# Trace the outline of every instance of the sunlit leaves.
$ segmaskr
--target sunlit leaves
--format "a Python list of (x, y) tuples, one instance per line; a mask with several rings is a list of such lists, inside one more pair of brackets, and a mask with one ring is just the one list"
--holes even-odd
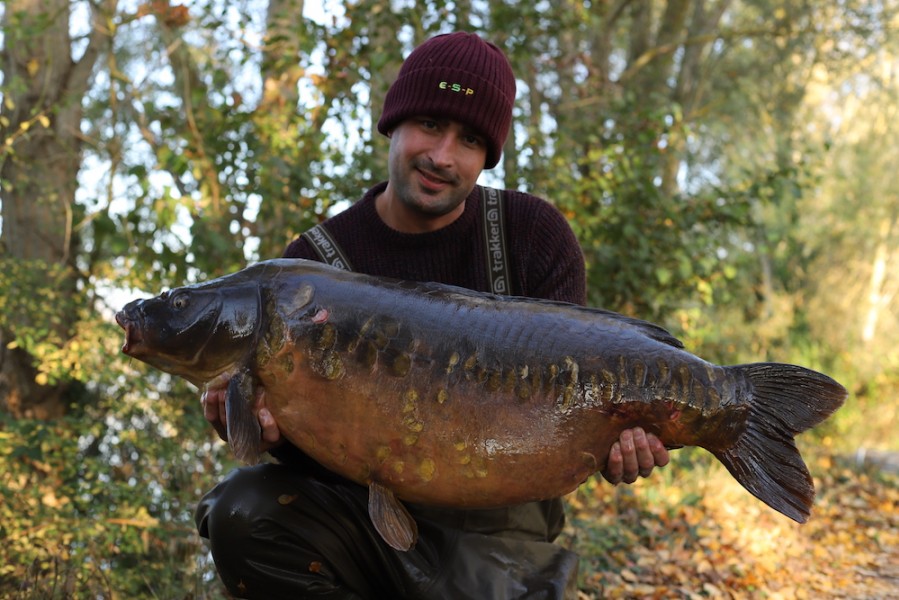
[(59, 597), (82, 596), (183, 597), (188, 589), (202, 588), (202, 598), (222, 597), (211, 580), (210, 566), (189, 519), (198, 495), (220, 474), (220, 445), (211, 443), (211, 438), (191, 440), (180, 435), (170, 424), (190, 430), (199, 426), (198, 408), (194, 403), (183, 405), (190, 410), (161, 406), (159, 411), (125, 396), (117, 396), (69, 417), (51, 422), (0, 417), (0, 533), (5, 541), (0, 550), (0, 588), (5, 592), (16, 591), (26, 597), (49, 597), (53, 588), (63, 592)]
[[(0, 265), (0, 324), (6, 349), (30, 354), (28, 375), (39, 385), (69, 384), (70, 417), (51, 423), (5, 419), (0, 427), (0, 589), (8, 583), (33, 598), (52, 588), (94, 597), (180, 597), (209, 594), (210, 570), (190, 524), (190, 506), (215, 477), (223, 462), (198, 411), (197, 393), (120, 358), (121, 334), (109, 317), (130, 298), (235, 269), (249, 261), (277, 256), (290, 239), (326, 215), (337, 202), (355, 200), (369, 184), (386, 177), (386, 139), (372, 130), (384, 93), (410, 46), (437, 32), (475, 29), (507, 50), (519, 79), (513, 139), (491, 183), (543, 194), (566, 214), (585, 249), (592, 303), (660, 321), (709, 359), (788, 359), (812, 366), (869, 364), (873, 380), (850, 373), (857, 399), (830, 422), (842, 441), (894, 440), (896, 350), (845, 344), (856, 329), (879, 242), (895, 255), (895, 90), (885, 85), (875, 104), (863, 93), (887, 84), (896, 53), (888, 16), (896, 2), (666, 3), (695, 9), (696, 21), (657, 47), (659, 22), (638, 19), (641, 6), (662, 14), (663, 2), (337, 2), (339, 15), (316, 23), (302, 17), (298, 2), (153, 1), (98, 20), (113, 36), (83, 98), (50, 107), (28, 101), (60, 97), (41, 88), (26, 96), (26, 84), (74, 81), (50, 76), (49, 64), (25, 52), (16, 78), (4, 72), (0, 159), (17, 158), (25, 143), (63, 131), (77, 135), (83, 146), (52, 154), (82, 160), (76, 203), (41, 213), (68, 218), (67, 266), (4, 259)], [(822, 476), (821, 528), (795, 529), (767, 516), (737, 487), (678, 481), (666, 473), (666, 486), (616, 490), (587, 486), (591, 501), (573, 507), (586, 589), (595, 596), (801, 596), (802, 587), (784, 579), (784, 568), (809, 568), (806, 587), (820, 595), (847, 581), (847, 572), (830, 568), (847, 556), (854, 573), (878, 572), (882, 558), (866, 542), (893, 543), (895, 493), (855, 474)], [(4, 39), (8, 49), (25, 48), (50, 28), (66, 33), (49, 12), (28, 18), (11, 11)], [(3, 181), (4, 236), (16, 226), (8, 210), (23, 181)], [(896, 306), (887, 305), (876, 320), (878, 338), (892, 341)], [(844, 114), (834, 99), (850, 94), (868, 108)], [(81, 106), (85, 118), (62, 128), (58, 116)], [(76, 168), (48, 187), (73, 186)], [(28, 184), (43, 161), (24, 161)], [(54, 2), (58, 6), (108, 6), (108, 2)], [(75, 62), (61, 50), (52, 57), (67, 69)], [(51, 207), (47, 198), (28, 198), (27, 206)], [(898, 299), (888, 279), (877, 293)], [(807, 551), (827, 568), (801, 561)], [(712, 7), (727, 9), (719, 24)]]
[(30, 352), (40, 344), (62, 344), (68, 335), (67, 324), (62, 318), (66, 311), (61, 309), (64, 305), (74, 306), (76, 300), (67, 293), (68, 270), (62, 266), (48, 263), (42, 260), (20, 260), (0, 256), (0, 328), (18, 333), (17, 344)]
[[(601, 483), (587, 485), (569, 499), (571, 518), (565, 537), (582, 556), (582, 593), (585, 598), (748, 598), (889, 597), (895, 593), (895, 568), (899, 560), (899, 478), (888, 473), (864, 472), (845, 467), (845, 461), (823, 454), (811, 465), (819, 493), (811, 520), (802, 527), (781, 517), (750, 496), (722, 468), (697, 465), (688, 473), (656, 473), (651, 479), (632, 486), (615, 488)], [(665, 471), (687, 466), (680, 460)]]
[[(666, 195), (656, 181), (658, 170), (653, 157), (660, 151), (650, 143), (671, 130), (667, 114), (653, 115), (641, 113), (637, 102), (614, 105), (618, 124), (601, 138), (601, 129), (593, 132), (589, 152), (573, 164), (565, 165), (561, 157), (557, 160), (553, 188), (548, 193), (568, 216), (584, 248), (593, 303), (651, 318), (663, 319), (684, 303), (699, 302), (707, 306), (715, 303), (714, 290), (728, 285), (735, 273), (734, 260), (739, 253), (734, 246), (735, 233), (751, 226), (751, 214), (744, 198), (724, 195), (718, 189), (692, 194)], [(633, 122), (639, 122), (641, 127), (629, 127)]]

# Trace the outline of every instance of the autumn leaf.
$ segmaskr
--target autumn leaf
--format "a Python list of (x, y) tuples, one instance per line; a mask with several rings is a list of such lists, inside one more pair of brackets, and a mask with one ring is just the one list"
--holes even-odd
[(581, 555), (581, 600), (612, 598), (768, 598), (794, 599), (832, 597), (861, 598), (899, 598), (899, 476), (879, 472), (873, 474), (843, 465), (838, 457), (826, 456), (812, 461), (816, 486), (819, 492), (811, 519), (804, 525), (796, 524), (763, 505), (741, 488), (722, 468), (696, 465), (687, 473), (661, 481), (650, 480), (619, 488), (595, 484), (586, 485), (568, 498), (570, 520), (562, 541)]

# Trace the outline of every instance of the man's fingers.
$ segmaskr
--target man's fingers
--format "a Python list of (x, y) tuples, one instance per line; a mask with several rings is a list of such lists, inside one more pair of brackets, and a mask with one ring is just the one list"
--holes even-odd
[(641, 474), (645, 469), (651, 471), (656, 464), (655, 457), (653, 452), (647, 435), (642, 428), (637, 427), (633, 429), (633, 440), (635, 451), (635, 456), (638, 468)]
[(616, 485), (622, 481), (623, 466), (623, 462), (620, 442), (616, 441), (611, 448), (605, 469), (601, 472), (603, 476), (608, 482)]
[(281, 441), (281, 433), (271, 412), (266, 408), (261, 408), (258, 413), (258, 417), (262, 431), (262, 440), (271, 444), (275, 444)]
[(638, 477), (649, 477), (655, 468), (667, 465), (669, 461), (668, 451), (655, 435), (647, 433), (639, 427), (622, 431), (619, 440), (612, 445), (607, 463), (602, 473), (603, 477), (612, 484), (635, 482)]
[(256, 401), (257, 416), (262, 432), (262, 450), (267, 451), (285, 441), (273, 415), (266, 405), (265, 398), (265, 388), (261, 386), (256, 389), (255, 401)]
[(201, 400), (205, 419), (210, 422), (222, 440), (227, 441), (227, 426), (225, 404), (225, 391), (221, 389), (207, 390), (202, 393)]
[(201, 402), (203, 409), (204, 416), (209, 423), (217, 420), (218, 414), (217, 406), (214, 406), (209, 397), (210, 393), (207, 389), (201, 394)]
[[(626, 430), (621, 433), (619, 440), (621, 445), (621, 451), (623, 460), (621, 481), (628, 484), (632, 483), (636, 480), (639, 473), (640, 466), (635, 445), (635, 430)], [(645, 444), (645, 435), (643, 440)]]
[(653, 456), (655, 466), (659, 467), (663, 467), (668, 464), (670, 459), (668, 450), (662, 442), (655, 436), (649, 433), (647, 436)]
[[(201, 399), (204, 416), (212, 425), (222, 440), (228, 442), (227, 429), (226, 408), (227, 388), (208, 389), (203, 392)], [(265, 388), (260, 386), (255, 391), (256, 414), (261, 430), (262, 451), (266, 451), (284, 442), (284, 439), (274, 417), (265, 404)]]

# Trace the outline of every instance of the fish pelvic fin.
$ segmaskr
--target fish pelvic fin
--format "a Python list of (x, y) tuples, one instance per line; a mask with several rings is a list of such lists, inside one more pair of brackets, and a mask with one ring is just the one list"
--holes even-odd
[(799, 366), (774, 363), (760, 363), (728, 367), (742, 372), (751, 384), (752, 392), (745, 430), (731, 447), (721, 450), (710, 449), (744, 488), (772, 508), (800, 523), (806, 522), (810, 514), (815, 494), (812, 478), (795, 444), (794, 436), (822, 422), (842, 405), (848, 394), (844, 387), (828, 376)]
[(226, 396), (226, 409), (227, 435), (229, 443), (236, 457), (241, 461), (248, 464), (255, 464), (259, 459), (261, 443), (261, 427), (253, 410), (253, 406), (255, 402), (255, 385), (252, 377), (248, 370), (242, 369), (233, 374), (229, 381)]
[(375, 528), (387, 544), (398, 551), (407, 551), (415, 545), (418, 535), (417, 523), (408, 511), (389, 489), (376, 482), (370, 482), (369, 487), (369, 515)]

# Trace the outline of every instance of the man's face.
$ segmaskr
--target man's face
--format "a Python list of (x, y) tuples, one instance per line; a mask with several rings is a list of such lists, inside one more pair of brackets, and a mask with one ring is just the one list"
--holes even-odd
[(436, 218), (449, 214), (461, 205), (473, 188), (485, 164), (487, 150), (485, 138), (467, 126), (455, 121), (430, 117), (414, 117), (404, 121), (392, 131), (389, 156), (389, 179), (397, 198), (406, 208), (431, 218)]

